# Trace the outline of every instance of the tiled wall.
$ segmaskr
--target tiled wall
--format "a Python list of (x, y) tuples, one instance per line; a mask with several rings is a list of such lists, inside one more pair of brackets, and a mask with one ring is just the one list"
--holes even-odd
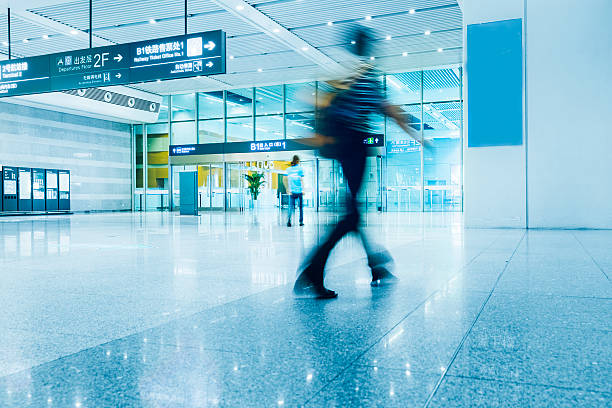
[(71, 203), (73, 211), (98, 210), (129, 210), (131, 205), (131, 162), (130, 129), (129, 125), (6, 103), (0, 101), (0, 165), (62, 169), (71, 170)]

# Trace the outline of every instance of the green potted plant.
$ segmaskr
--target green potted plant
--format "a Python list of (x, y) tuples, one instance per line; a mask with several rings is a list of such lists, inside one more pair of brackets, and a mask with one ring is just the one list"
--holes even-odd
[(255, 173), (251, 174), (246, 174), (245, 177), (248, 183), (248, 188), (252, 197), (253, 201), (257, 201), (258, 197), (260, 193), (260, 189), (265, 183), (264, 177), (264, 173)]

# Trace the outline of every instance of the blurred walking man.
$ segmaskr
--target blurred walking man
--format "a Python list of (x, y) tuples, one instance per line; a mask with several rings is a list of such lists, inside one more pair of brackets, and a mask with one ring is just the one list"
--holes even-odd
[[(294, 293), (299, 296), (307, 295), (322, 299), (337, 298), (337, 293), (324, 287), (324, 272), (326, 263), (330, 253), (337, 243), (346, 235), (351, 232), (357, 233), (361, 239), (367, 254), (368, 262), (372, 275), (372, 287), (390, 283), (397, 279), (391, 272), (392, 258), (386, 249), (373, 246), (359, 228), (360, 216), (356, 198), (362, 184), (366, 164), (367, 150), (364, 140), (374, 135), (370, 124), (373, 114), (384, 114), (395, 120), (402, 129), (412, 137), (422, 143), (414, 134), (400, 108), (391, 105), (386, 101), (382, 84), (380, 80), (381, 74), (374, 66), (363, 61), (356, 70), (354, 75), (344, 82), (338, 91), (330, 95), (322, 105), (321, 127), (316, 132), (322, 146), (321, 155), (334, 158), (340, 162), (350, 193), (347, 204), (347, 212), (333, 229), (323, 244), (313, 250), (306, 262), (294, 286)], [(370, 56), (372, 35), (368, 29), (359, 26), (350, 36), (351, 50), (364, 61)]]

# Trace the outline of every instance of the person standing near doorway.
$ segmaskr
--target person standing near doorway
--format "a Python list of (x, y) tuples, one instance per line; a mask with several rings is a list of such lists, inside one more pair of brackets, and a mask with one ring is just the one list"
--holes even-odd
[(296, 200), (298, 201), (299, 209), (299, 225), (303, 227), (303, 184), (304, 172), (300, 164), (300, 160), (298, 156), (294, 155), (290, 166), (287, 170), (286, 173), (288, 181), (288, 191), (290, 195), (289, 212), (287, 226), (291, 228), (292, 224), (291, 222)]

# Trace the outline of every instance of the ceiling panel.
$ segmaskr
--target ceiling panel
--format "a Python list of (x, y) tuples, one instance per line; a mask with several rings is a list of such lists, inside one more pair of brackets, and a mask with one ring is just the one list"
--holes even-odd
[[(51, 30), (32, 24), (17, 17), (13, 16), (11, 19), (11, 33), (12, 51), (14, 56), (32, 56), (74, 50), (88, 47), (88, 40), (86, 36), (82, 35), (75, 36), (71, 35), (59, 34)], [(0, 24), (6, 24), (6, 15), (0, 15)], [(8, 37), (5, 30), (3, 35), (0, 36), (0, 41), (7, 41)], [(0, 49), (7, 51), (7, 47), (0, 43)], [(50, 35), (50, 39), (44, 40), (42, 35)], [(27, 44), (24, 40), (27, 40)]]
[(243, 56), (261, 54), (276, 53), (286, 51), (294, 52), (288, 48), (289, 47), (264, 33), (260, 33), (256, 35), (245, 37), (229, 38), (227, 41), (227, 52), (228, 56), (234, 56), (238, 57)]
[(151, 82), (131, 85), (131, 87), (149, 92), (160, 94), (177, 94), (189, 92), (213, 90), (225, 89), (227, 87), (211, 78), (207, 77), (202, 77), (200, 78), (192, 78), (172, 80), (157, 82)]
[(292, 83), (305, 82), (321, 76), (322, 72), (321, 68), (313, 64), (308, 66), (292, 68), (283, 68), (273, 69), (261, 72), (251, 72), (243, 74), (225, 75), (216, 76), (217, 78), (235, 87), (240, 86), (250, 86), (254, 84), (263, 86), (286, 83)]
[(241, 58), (237, 58), (231, 61), (231, 65), (228, 64), (228, 73), (235, 73), (256, 71), (260, 68), (264, 70), (271, 69), (277, 69), (297, 67), (308, 66), (314, 63), (296, 52), (291, 51), (283, 54), (261, 55), (255, 55)]
[[(184, 25), (184, 2), (175, 0), (146, 1), (138, 0), (129, 0), (119, 2), (115, 0), (96, 0), (94, 4), (93, 21), (94, 32), (99, 33), (115, 28), (125, 28), (134, 27), (141, 32), (148, 29), (154, 31), (156, 26), (169, 22), (173, 25), (180, 25), (182, 34)], [(259, 31), (208, 0), (189, 0), (188, 7), (189, 19), (188, 24), (190, 32), (214, 30), (222, 28), (231, 36), (248, 34)], [(78, 2), (29, 10), (37, 14), (85, 31), (89, 27), (88, 1), (79, 0)], [(157, 24), (149, 24), (150, 20), (155, 20)]]
[(219, 13), (200, 15), (190, 18), (188, 24), (190, 32), (197, 32), (221, 29), (225, 31), (229, 37), (236, 36), (247, 35), (260, 32), (260, 30), (236, 17), (228, 12), (224, 11)]
[(89, 2), (86, 0), (81, 0), (69, 3), (63, 3), (35, 9), (30, 9), (29, 11), (52, 20), (68, 25), (74, 28), (85, 29), (89, 27)]
[(184, 32), (184, 23), (180, 20), (167, 20), (154, 24), (143, 24), (117, 27), (101, 30), (94, 30), (94, 33), (110, 40), (116, 43), (124, 43), (135, 42), (140, 40), (144, 40), (171, 36), (176, 35), (182, 35)]
[(458, 2), (451, 0), (406, 0), (402, 1), (374, 0), (367, 1), (359, 0), (343, 0), (340, 8), (337, 0), (294, 0), (262, 3), (254, 1), (250, 3), (261, 3), (256, 6), (259, 10), (285, 27), (292, 28), (317, 24), (325, 24), (329, 21), (333, 22), (358, 19), (362, 19), (369, 15), (374, 17), (380, 15), (407, 12), (412, 9), (417, 10), (443, 6), (456, 6)]
[[(434, 34), (438, 31), (455, 30), (461, 31), (462, 27), (462, 20), (461, 13), (458, 7), (453, 8), (419, 13), (414, 16), (410, 15), (392, 16), (373, 20), (363, 25), (372, 28), (377, 39), (381, 40), (385, 40), (386, 36), (399, 37), (413, 36), (420, 37), (424, 41), (428, 40), (424, 34), (427, 29)], [(310, 27), (293, 30), (295, 34), (316, 47), (335, 45), (345, 42), (345, 32), (348, 26), (347, 24), (339, 24), (332, 26), (326, 26)]]
[[(378, 57), (389, 56), (400, 56), (405, 52), (410, 53), (430, 51), (437, 51), (440, 47), (444, 50), (462, 46), (462, 32), (449, 32), (437, 34), (433, 34), (423, 41), (422, 38), (408, 37), (393, 39), (389, 41), (377, 42), (373, 49), (372, 56)], [(346, 59), (350, 54), (345, 46), (334, 46), (319, 49), (334, 59)]]

